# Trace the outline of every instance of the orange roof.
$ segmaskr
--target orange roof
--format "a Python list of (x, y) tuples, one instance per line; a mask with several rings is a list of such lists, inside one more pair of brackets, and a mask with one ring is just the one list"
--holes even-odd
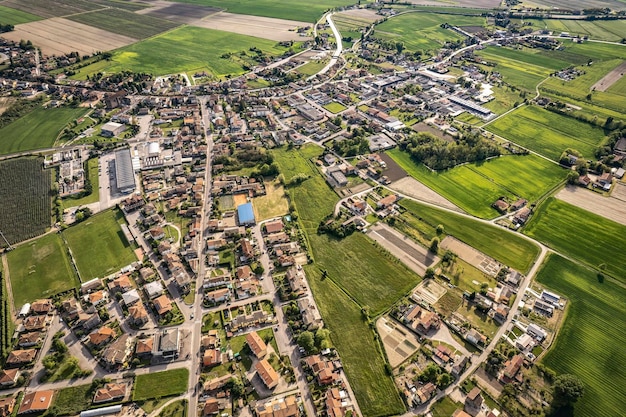
[(115, 400), (116, 399), (125, 397), (127, 389), (127, 384), (123, 383), (107, 383), (101, 388), (97, 390), (94, 396), (93, 402), (98, 403)]
[(207, 367), (212, 366), (218, 365), (221, 361), (221, 353), (219, 350), (215, 349), (209, 349), (204, 352), (203, 359), (203, 366)]
[(278, 375), (269, 362), (265, 358), (256, 364), (255, 368), (259, 376), (262, 380), (265, 385), (270, 389), (274, 388), (278, 383), (279, 377)]
[(90, 343), (97, 346), (106, 342), (112, 338), (116, 335), (115, 331), (109, 327), (105, 326), (89, 334)]
[(263, 357), (266, 353), (267, 347), (266, 343), (260, 338), (256, 331), (246, 334), (246, 341), (253, 353), (259, 358)]
[(159, 315), (162, 315), (172, 310), (172, 305), (170, 299), (165, 295), (161, 295), (153, 301), (155, 307)]
[(153, 347), (154, 339), (151, 337), (147, 339), (138, 339), (135, 351), (138, 354), (152, 353)]
[(54, 393), (54, 390), (45, 390), (43, 391), (32, 392), (25, 395), (20, 407), (18, 411), (18, 414), (30, 413), (46, 411), (50, 407)]

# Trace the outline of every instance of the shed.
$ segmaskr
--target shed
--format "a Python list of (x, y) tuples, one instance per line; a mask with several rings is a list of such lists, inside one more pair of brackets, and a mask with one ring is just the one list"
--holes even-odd
[(19, 317), (25, 317), (30, 313), (31, 305), (30, 303), (27, 303), (23, 305), (19, 313)]

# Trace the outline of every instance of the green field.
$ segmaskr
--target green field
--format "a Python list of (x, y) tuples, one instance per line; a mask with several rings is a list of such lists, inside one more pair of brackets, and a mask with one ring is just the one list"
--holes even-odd
[(182, 394), (187, 390), (189, 377), (189, 371), (186, 367), (167, 371), (138, 375), (135, 380), (133, 395), (133, 401), (141, 401), (156, 398), (161, 398), (174, 395)]
[(137, 260), (132, 249), (128, 243), (120, 227), (120, 223), (124, 222), (122, 213), (116, 209), (103, 212), (93, 216), (75, 226), (69, 228), (63, 232), (65, 238), (72, 252), (83, 282), (96, 277), (102, 278)]
[(626, 402), (626, 392), (623, 388), (626, 384), (626, 356), (623, 351), (626, 340), (626, 288), (606, 280), (602, 284), (597, 281), (596, 273), (556, 255), (550, 255), (537, 276), (539, 282), (569, 299), (569, 304), (565, 321), (552, 348), (541, 361), (559, 374), (570, 373), (578, 376), (585, 384), (585, 396), (575, 405), (575, 415), (579, 417), (618, 416), (623, 414), (623, 406)]
[(432, 172), (422, 165), (415, 164), (408, 154), (396, 148), (387, 152), (402, 168), (415, 178), (448, 199), (467, 212), (476, 216), (484, 218), (496, 217), (499, 213), (491, 207), (492, 203), (502, 196), (512, 199), (519, 197), (532, 201), (537, 199), (561, 181), (565, 176), (565, 171), (556, 165), (534, 155), (522, 156), (505, 156), (478, 164), (467, 164), (442, 172), (436, 173)]
[(478, 17), (455, 15), (428, 13), (409, 13), (393, 17), (375, 27), (374, 37), (382, 40), (394, 42), (402, 42), (408, 52), (422, 51), (425, 55), (433, 55), (441, 48), (446, 41), (455, 41), (464, 39), (463, 36), (449, 29), (444, 29), (440, 27), (441, 24), (446, 23), (457, 26), (486, 26), (486, 19), (483, 17)]
[[(255, 1), (245, 0), (177, 0), (187, 3), (191, 3), (226, 9), (227, 12), (292, 20), (313, 23), (323, 15), (326, 10), (355, 3), (351, 0), (323, 0), (312, 3), (305, 0), (290, 0), (286, 2), (279, 0), (259, 0)], [(361, 3), (365, 4), (366, 0)]]
[(553, 33), (557, 35), (561, 32), (568, 32), (572, 35), (588, 36), (592, 39), (616, 42), (620, 42), (623, 38), (624, 33), (626, 33), (626, 21), (620, 20), (597, 20), (593, 21), (579, 20), (568, 20), (546, 19), (544, 20), (530, 20), (535, 27), (547, 29), (559, 33)]
[(504, 264), (523, 273), (528, 271), (539, 253), (539, 247), (515, 233), (502, 228), (481, 222), (464, 216), (428, 206), (404, 198), (399, 204), (434, 229), (437, 225), (442, 224), (446, 233), (451, 235)]
[(606, 265), (606, 272), (625, 283), (626, 258), (623, 254), (623, 249), (626, 245), (626, 226), (620, 224), (551, 197), (539, 208), (525, 228), (524, 233), (538, 240), (572, 258), (596, 268), (602, 264)]
[(63, 207), (65, 208), (72, 207), (94, 203), (99, 201), (99, 177), (98, 170), (99, 162), (98, 158), (92, 158), (87, 161), (87, 177), (91, 183), (92, 187), (92, 194), (78, 198), (68, 197), (62, 200)]
[(144, 39), (179, 26), (179, 24), (171, 21), (119, 9), (111, 8), (92, 12), (72, 15), (68, 17), (68, 19), (114, 33), (119, 34), (137, 39)]
[[(362, 235), (354, 235), (340, 242), (315, 234), (320, 220), (331, 213), (338, 198), (320, 175), (311, 159), (315, 160), (322, 152), (322, 148), (315, 145), (308, 145), (299, 150), (283, 148), (273, 150), (274, 159), (287, 183), (297, 174), (302, 173), (311, 176), (299, 185), (288, 187), (287, 192), (298, 213), (300, 225), (304, 228), (308, 238), (310, 252), (316, 261), (306, 267), (308, 279), (327, 327), (331, 330), (331, 337), (338, 350), (362, 411), (367, 416), (386, 415), (403, 412), (403, 406), (393, 382), (385, 372), (382, 352), (361, 312), (361, 307), (368, 306), (373, 311), (388, 307), (413, 285), (419, 278), (385, 252), (377, 249), (369, 239)], [(327, 278), (321, 279), (324, 268), (329, 273)]]
[(332, 102), (322, 107), (327, 110), (335, 114), (343, 111), (347, 109), (344, 105), (338, 102)]
[(69, 123), (84, 115), (88, 111), (84, 108), (59, 107), (46, 109), (42, 108), (38, 108), (10, 124), (0, 129), (0, 154), (16, 153), (21, 151), (52, 147), (61, 130)]
[(40, 17), (27, 12), (14, 9), (0, 5), (0, 24), (10, 24), (15, 25), (29, 22), (34, 21), (41, 20)]
[(204, 71), (219, 77), (242, 74), (246, 71), (244, 67), (251, 67), (257, 64), (251, 57), (256, 54), (249, 49), (255, 47), (263, 51), (269, 57), (281, 55), (289, 48), (279, 46), (277, 42), (229, 32), (186, 26), (125, 47), (114, 51), (111, 61), (103, 60), (78, 70), (75, 78), (84, 79), (88, 75), (103, 71), (110, 72), (117, 72), (125, 70), (161, 75), (174, 73)]
[(82, 411), (86, 410), (91, 406), (94, 392), (93, 394), (90, 383), (85, 385), (74, 386), (61, 389), (56, 393), (53, 399), (53, 406), (57, 411), (59, 415), (77, 415)]
[(78, 282), (74, 271), (67, 254), (67, 250), (59, 234), (48, 234), (28, 243), (18, 246), (15, 250), (8, 252), (7, 257), (14, 304), (18, 310), (23, 304), (41, 298), (45, 298), (77, 287)]
[(530, 105), (522, 107), (484, 127), (489, 131), (515, 143), (534, 151), (557, 162), (565, 148), (573, 148), (582, 153), (584, 157), (591, 158), (596, 148), (604, 139), (605, 135), (602, 129), (566, 116), (554, 113), (539, 107)]
[(310, 61), (296, 68), (295, 71), (299, 73), (307, 76), (311, 76), (316, 74), (322, 70), (329, 62), (326, 60), (318, 60), (316, 61)]

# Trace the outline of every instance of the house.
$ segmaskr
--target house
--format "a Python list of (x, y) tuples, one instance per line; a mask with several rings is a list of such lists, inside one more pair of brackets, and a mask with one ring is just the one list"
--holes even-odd
[(541, 342), (542, 341), (547, 337), (547, 333), (544, 329), (537, 325), (533, 323), (530, 323), (527, 328), (527, 333), (533, 337), (537, 340)]
[(142, 282), (147, 282), (151, 280), (152, 278), (156, 276), (156, 275), (155, 271), (151, 268), (147, 267), (144, 267), (140, 269), (139, 273), (140, 279), (141, 277)]
[(140, 327), (147, 323), (149, 319), (147, 311), (143, 304), (144, 303), (139, 303), (132, 306), (128, 308), (129, 316), (129, 320), (132, 325), (136, 327)]
[(326, 391), (326, 396), (325, 400), (326, 410), (328, 417), (342, 417), (346, 416), (349, 412), (354, 416), (354, 408), (350, 402), (350, 398), (345, 390), (337, 388), (332, 388)]
[(506, 321), (510, 309), (507, 305), (503, 304), (498, 304), (493, 310), (493, 318), (497, 323), (502, 324)]
[(311, 302), (309, 298), (302, 298), (297, 301), (298, 306), (300, 310), (304, 324), (310, 329), (314, 329), (323, 327), (323, 322), (320, 314), (315, 305)]
[(109, 291), (115, 291), (126, 292), (132, 290), (132, 284), (128, 275), (124, 274), (110, 282), (108, 285)]
[(319, 385), (330, 385), (335, 383), (340, 379), (340, 374), (336, 370), (334, 364), (321, 355), (311, 355), (306, 358), (305, 361), (313, 373), (317, 378)]
[(98, 313), (93, 313), (90, 314), (82, 312), (82, 311), (78, 313), (78, 318), (75, 324), (79, 327), (82, 327), (82, 329), (88, 331), (95, 328), (101, 324), (102, 322)]
[(475, 417), (480, 411), (483, 403), (483, 399), (481, 395), (481, 391), (479, 387), (475, 387), (467, 394), (464, 405), (464, 410), (470, 415)]
[(510, 206), (507, 202), (501, 199), (499, 199), (493, 203), (492, 206), (494, 208), (500, 212), (502, 214), (507, 212)]
[(43, 332), (32, 332), (30, 333), (21, 334), (19, 338), (17, 343), (20, 348), (26, 348), (34, 346), (41, 342), (41, 340), (44, 334)]
[(144, 285), (144, 291), (149, 299), (153, 299), (160, 296), (163, 292), (164, 288), (161, 282), (159, 281), (155, 281), (151, 282), (147, 283), (149, 284)]
[(46, 316), (30, 316), (25, 318), (22, 324), (25, 330), (30, 332), (33, 331), (38, 331), (44, 329), (46, 322)]
[(107, 295), (103, 290), (99, 290), (91, 293), (86, 296), (87, 301), (95, 307), (97, 307), (107, 301)]
[(463, 410), (457, 409), (452, 415), (452, 417), (473, 417), (467, 413)]
[(554, 293), (544, 290), (543, 290), (540, 296), (541, 300), (542, 300), (553, 305), (558, 305), (560, 302), (560, 296)]
[(229, 288), (224, 288), (205, 293), (204, 299), (207, 303), (216, 304), (222, 303), (226, 301), (230, 298), (231, 293)]
[(599, 186), (605, 191), (609, 191), (611, 187), (613, 179), (613, 175), (608, 172), (606, 172), (599, 176), (597, 181)]
[(9, 368), (21, 367), (29, 364), (34, 361), (37, 354), (37, 349), (27, 349), (23, 350), (14, 350), (10, 352), (4, 365)]
[(165, 233), (163, 228), (158, 226), (157, 227), (151, 228), (149, 231), (150, 236), (153, 240), (157, 241), (162, 239), (165, 237)]
[(138, 356), (143, 357), (152, 355), (153, 348), (154, 344), (154, 337), (150, 337), (143, 339), (138, 339), (135, 348), (135, 354)]
[(180, 350), (180, 332), (178, 328), (165, 330), (155, 335), (155, 340), (153, 352), (153, 355), (162, 357), (168, 359), (177, 358)]
[(214, 378), (209, 380), (204, 383), (203, 390), (206, 392), (212, 392), (220, 389), (224, 387), (234, 376), (229, 373), (223, 376)]
[(31, 312), (34, 314), (47, 314), (52, 310), (53, 306), (52, 301), (49, 299), (44, 299), (40, 300), (37, 300), (31, 304)]
[(517, 224), (522, 225), (526, 223), (531, 214), (531, 209), (528, 207), (524, 207), (518, 211), (514, 216), (513, 218), (513, 222)]
[(2, 369), (4, 370), (0, 370), (0, 387), (10, 387), (14, 385), (17, 381), (19, 375), (19, 371), (16, 369), (5, 369), (7, 370)]
[(266, 359), (262, 359), (255, 364), (255, 369), (258, 375), (268, 389), (273, 389), (278, 385), (279, 379), (278, 375), (271, 365)]
[(65, 316), (68, 320), (72, 320), (78, 317), (78, 313), (83, 311), (80, 306), (77, 302), (75, 298), (69, 298), (71, 299), (64, 300), (61, 305), (61, 310), (64, 312)]
[(420, 306), (416, 305), (404, 315), (403, 320), (405, 323), (409, 323), (411, 328), (421, 333), (425, 334), (433, 330), (439, 329), (440, 325), (440, 321), (438, 315), (434, 312), (425, 309)]
[(591, 183), (592, 182), (590, 177), (586, 174), (584, 175), (579, 176), (578, 180), (578, 184), (584, 187), (588, 187)]
[(88, 338), (91, 345), (97, 347), (101, 346), (105, 344), (111, 340), (116, 336), (116, 331), (107, 326), (104, 326), (89, 334)]
[(527, 333), (524, 333), (517, 338), (515, 342), (516, 347), (521, 351), (526, 351), (532, 348), (534, 345), (533, 337)]
[(24, 414), (38, 413), (42, 413), (48, 410), (51, 405), (54, 392), (53, 390), (43, 390), (41, 391), (31, 392), (25, 395), (23, 399), (17, 414), (19, 415)]
[(201, 342), (202, 347), (205, 349), (214, 349), (219, 347), (220, 345), (220, 341), (219, 334), (216, 330), (212, 329), (214, 330), (209, 330), (209, 331), (208, 335), (202, 337)]
[(132, 306), (141, 300), (141, 298), (136, 288), (122, 294), (121, 297), (123, 302), (126, 307), (130, 307)]
[(554, 312), (554, 308), (552, 304), (547, 303), (541, 300), (536, 300), (534, 304), (533, 309), (542, 314), (546, 315), (550, 317), (552, 316)]
[(291, 395), (283, 398), (274, 398), (264, 403), (256, 405), (254, 410), (258, 417), (297, 417), (301, 416), (295, 395)]
[(202, 414), (203, 417), (213, 416), (217, 416), (218, 415), (220, 410), (219, 403), (218, 399), (214, 398), (209, 398), (205, 403)]
[(259, 289), (257, 283), (258, 285), (258, 280), (254, 279), (247, 279), (245, 280), (241, 279), (237, 281), (236, 280), (235, 285), (236, 293), (238, 298), (241, 299), (249, 298), (249, 297), (257, 295)]
[(511, 205), (511, 210), (516, 211), (520, 209), (525, 206), (526, 206), (527, 202), (527, 200), (525, 199), (518, 199), (517, 201), (512, 204)]
[(95, 404), (97, 404), (117, 400), (121, 400), (126, 396), (128, 385), (125, 383), (112, 383), (114, 382), (105, 384), (102, 388), (97, 389), (94, 395), (93, 402)]
[(466, 340), (475, 345), (478, 346), (482, 345), (483, 346), (486, 344), (487, 338), (476, 330), (477, 329), (473, 329), (468, 332), (466, 336)]
[(11, 396), (10, 397), (0, 398), (0, 417), (8, 417), (12, 415), (16, 402), (16, 398)]
[(252, 331), (246, 335), (246, 341), (251, 350), (255, 356), (259, 359), (261, 359), (267, 355), (267, 347), (266, 343), (262, 340), (256, 331)]
[(524, 357), (520, 354), (516, 354), (513, 358), (505, 362), (505, 366), (500, 375), (499, 380), (503, 383), (508, 383), (512, 382), (516, 380), (520, 377), (520, 371), (522, 367), (524, 361)]
[(131, 353), (130, 345), (129, 341), (130, 339), (128, 335), (124, 334), (105, 349), (102, 355), (102, 363), (110, 369), (117, 369), (124, 365)]
[(286, 277), (293, 295), (300, 296), (306, 294), (307, 290), (304, 273), (302, 270), (295, 267), (290, 267), (286, 272)]
[(243, 239), (241, 242), (241, 248), (242, 254), (245, 260), (248, 261), (254, 259), (254, 252), (253, 247), (251, 243), (248, 239)]
[(429, 400), (433, 396), (436, 391), (436, 387), (433, 383), (429, 382), (428, 383), (419, 387), (416, 391), (414, 399), (414, 402), (416, 406), (423, 404)]
[(458, 378), (463, 372), (469, 360), (467, 356), (462, 355), (458, 355), (455, 359), (451, 370), (451, 374), (456, 378)]
[(222, 364), (222, 355), (220, 349), (208, 349), (204, 351), (203, 360), (203, 366), (208, 368)]
[(265, 223), (265, 230), (266, 234), (272, 234), (277, 233), (283, 231), (284, 226), (283, 221), (279, 219), (277, 220)]
[(236, 272), (236, 278), (239, 280), (248, 280), (254, 277), (255, 276), (252, 270), (249, 265), (245, 265), (243, 266), (237, 267)]

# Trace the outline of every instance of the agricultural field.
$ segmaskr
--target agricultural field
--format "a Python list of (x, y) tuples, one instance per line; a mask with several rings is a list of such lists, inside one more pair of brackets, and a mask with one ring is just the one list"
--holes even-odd
[(524, 233), (538, 240), (570, 257), (595, 268), (605, 269), (606, 273), (611, 275), (625, 283), (626, 258), (623, 254), (623, 249), (626, 245), (626, 226), (617, 223), (554, 198), (550, 198), (537, 210), (524, 230)]
[(106, 51), (118, 48), (133, 43), (136, 39), (116, 34), (100, 29), (66, 19), (57, 17), (39, 21), (27, 23), (17, 26), (14, 31), (2, 34), (4, 38), (17, 42), (23, 39), (28, 39), (41, 50), (44, 55), (61, 55), (77, 51), (81, 56), (90, 55), (99, 51)]
[(40, 107), (22, 117), (10, 124), (0, 129), (0, 154), (8, 154), (28, 150), (48, 148), (53, 146), (61, 130), (71, 122), (84, 115), (87, 110), (83, 108), (62, 107), (45, 109)]
[(441, 28), (440, 25), (444, 23), (459, 26), (486, 26), (486, 19), (483, 17), (479, 17), (430, 13), (407, 13), (390, 19), (376, 26), (373, 37), (386, 41), (403, 43), (406, 51), (411, 52), (421, 51), (426, 55), (433, 55), (441, 48), (446, 41), (455, 41), (464, 39), (463, 36), (451, 30)]
[(549, 9), (556, 8), (572, 10), (580, 10), (590, 8), (609, 8), (613, 10), (622, 10), (626, 7), (621, 0), (539, 0), (525, 1), (525, 0), (521, 2), (521, 7), (531, 7), (533, 8), (540, 7)]
[(227, 13), (219, 13), (209, 19), (191, 22), (190, 25), (211, 29), (225, 31), (277, 41), (294, 41), (310, 39), (308, 36), (302, 36), (297, 32), (297, 28), (310, 27), (310, 23), (282, 19)]
[(527, 272), (539, 254), (539, 247), (532, 242), (513, 232), (463, 216), (421, 204), (411, 200), (404, 199), (399, 204), (414, 216), (429, 226), (430, 231), (433, 235), (436, 226), (440, 224), (444, 226), (445, 233), (451, 235), (500, 262), (523, 273)]
[(530, 105), (522, 107), (484, 127), (489, 131), (494, 133), (521, 146), (525, 147), (557, 162), (563, 151), (568, 148), (573, 148), (582, 153), (584, 157), (589, 158), (593, 157), (596, 147), (602, 143), (605, 137), (603, 129), (575, 119), (549, 111), (537, 106)]
[(21, 24), (33, 21), (40, 20), (40, 17), (27, 12), (18, 10), (0, 5), (0, 24), (10, 24), (14, 25)]
[(0, 247), (6, 247), (6, 240), (12, 244), (43, 234), (51, 226), (52, 204), (51, 186), (52, 182), (51, 175), (53, 171), (43, 169), (43, 159), (33, 158), (19, 158), (0, 161), (0, 192), (3, 208), (0, 212), (0, 230), (4, 238), (0, 239)]
[[(138, 375), (135, 380), (133, 395), (133, 401), (142, 401), (155, 398), (161, 398), (184, 393), (187, 389), (189, 377), (189, 370), (185, 368), (180, 368), (167, 371), (147, 374)], [(167, 385), (162, 382), (167, 380)]]
[(322, 0), (312, 3), (305, 0), (291, 0), (287, 2), (279, 0), (260, 0), (253, 2), (246, 0), (182, 0), (183, 2), (225, 9), (228, 12), (238, 14), (269, 17), (307, 22), (312, 24), (320, 18), (326, 10), (341, 6), (354, 4), (352, 0)]
[(17, 310), (24, 304), (40, 298), (45, 298), (78, 287), (76, 275), (68, 257), (67, 250), (60, 236), (56, 233), (43, 236), (35, 240), (21, 245), (6, 255), (10, 271), (5, 271), (10, 277), (14, 304)]
[(135, 13), (119, 9), (110, 8), (92, 12), (73, 15), (67, 17), (68, 19), (113, 33), (136, 39), (144, 39), (172, 29), (180, 25), (171, 21), (154, 17), (147, 15)]
[(583, 417), (602, 416), (617, 416), (623, 414), (623, 406), (626, 402), (626, 391), (622, 390), (626, 383), (626, 357), (623, 353), (623, 347), (626, 342), (626, 323), (623, 319), (626, 315), (626, 288), (607, 279), (600, 283), (596, 273), (557, 255), (552, 254), (547, 259), (537, 277), (537, 281), (569, 299), (566, 318), (553, 346), (541, 361), (558, 374), (570, 373), (578, 376), (585, 383), (585, 395), (575, 406), (575, 415)]
[(255, 47), (262, 51), (267, 56), (281, 55), (289, 49), (279, 46), (276, 42), (222, 31), (187, 26), (173, 30), (115, 51), (111, 61), (100, 61), (92, 65), (80, 69), (74, 78), (83, 79), (88, 75), (98, 72), (117, 72), (123, 70), (127, 70), (150, 73), (156, 75), (161, 75), (175, 73), (205, 71), (217, 77), (223, 77), (230, 74), (243, 74), (247, 68), (257, 65), (251, 56), (256, 54), (249, 49)]
[(51, 1), (47, 0), (7, 0), (2, 3), (4, 6), (19, 10), (46, 18), (51, 18), (100, 9), (102, 6), (96, 3), (85, 0), (55, 0)]
[(72, 252), (82, 281), (86, 281), (96, 277), (101, 278), (114, 272), (136, 260), (133, 249), (126, 240), (120, 226), (124, 221), (122, 213), (117, 210), (110, 210), (93, 216), (80, 223), (65, 230), (63, 234)]
[(567, 32), (573, 35), (587, 36), (592, 39), (615, 42), (620, 42), (626, 32), (626, 22), (622, 20), (596, 20), (592, 21), (582, 20), (568, 20), (547, 19), (543, 20), (531, 20), (533, 26), (542, 29), (546, 29), (555, 32), (554, 35), (557, 35), (562, 32)]

